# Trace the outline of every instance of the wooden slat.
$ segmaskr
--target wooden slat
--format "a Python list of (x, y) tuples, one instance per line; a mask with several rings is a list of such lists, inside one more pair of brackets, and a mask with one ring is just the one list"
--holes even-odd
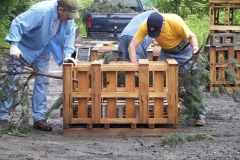
[(63, 88), (63, 128), (69, 128), (70, 113), (71, 103), (72, 102), (71, 100), (72, 78), (72, 73), (71, 69), (73, 65), (71, 64), (63, 64), (63, 85), (64, 83)]
[[(153, 80), (154, 84), (154, 92), (164, 92), (164, 72), (159, 72), (155, 71), (153, 75), (154, 75), (154, 82)], [(164, 115), (163, 104), (164, 99), (159, 97), (160, 98), (154, 98), (154, 118), (163, 118)]]
[[(131, 71), (133, 72), (126, 72), (125, 82), (126, 88), (126, 93), (129, 92), (134, 92), (135, 90), (135, 72)], [(126, 113), (126, 118), (135, 118), (136, 109), (135, 108), (135, 98), (127, 98), (126, 101), (126, 109), (125, 107)]]
[(96, 60), (98, 56), (98, 52), (96, 51), (92, 51), (90, 55), (91, 61), (95, 61)]
[(228, 26), (222, 25), (211, 25), (210, 28), (210, 30), (240, 30), (240, 26), (234, 25), (226, 25)]
[(169, 66), (169, 68), (168, 73), (166, 78), (168, 91), (169, 92), (168, 97), (168, 115), (169, 119), (168, 120), (172, 122), (170, 123), (174, 123), (174, 127), (177, 128), (178, 128), (178, 93), (178, 87), (175, 87), (177, 86), (172, 84), (178, 84), (178, 65), (175, 59), (167, 59), (166, 61), (168, 62)]
[(136, 92), (102, 92), (101, 97), (104, 98), (115, 98), (113, 97), (120, 98), (125, 98), (123, 97), (130, 98), (138, 98), (139, 96), (140, 95)]
[[(89, 88), (89, 83), (88, 72), (86, 71), (84, 72), (78, 72), (77, 77), (78, 75), (78, 92), (87, 92)], [(88, 116), (88, 104), (87, 106), (88, 101), (88, 97), (82, 97), (78, 99), (78, 117), (81, 118), (87, 118)], [(86, 85), (81, 85), (84, 84)]]
[(141, 60), (140, 58), (139, 63), (139, 102), (140, 100), (139, 107), (139, 123), (148, 123), (149, 115), (149, 105), (148, 107), (149, 101), (149, 94), (148, 90), (149, 86), (149, 72), (148, 68), (149, 64), (148, 60)]
[(101, 71), (138, 71), (138, 65), (137, 63), (121, 62), (116, 63), (112, 62), (108, 63), (110, 64), (103, 64), (101, 68)]
[(152, 129), (144, 128), (138, 128), (134, 129), (128, 128), (111, 128), (107, 129), (97, 128), (88, 129), (82, 128), (71, 128), (67, 130), (63, 130), (63, 134), (66, 136), (127, 136), (162, 136), (167, 135), (173, 133), (177, 133), (178, 131), (178, 129), (168, 128), (156, 128)]
[(70, 124), (91, 124), (92, 123), (92, 119), (90, 118), (73, 118), (70, 120)]
[(91, 65), (91, 63), (89, 62), (82, 62), (77, 64), (79, 65), (78, 66), (72, 67), (72, 71), (90, 71)]
[(105, 123), (112, 124), (127, 124), (134, 123), (138, 123), (139, 119), (138, 121), (138, 118), (102, 118), (100, 122), (103, 124)]
[[(115, 92), (117, 88), (117, 76), (116, 71), (110, 71), (106, 73), (107, 77), (107, 92)], [(107, 118), (116, 118), (116, 98), (108, 98), (107, 101)]]
[[(233, 60), (235, 58), (235, 54), (234, 47), (233, 46), (229, 46), (228, 49), (228, 60)], [(236, 73), (235, 68), (233, 68), (232, 65), (230, 69), (232, 70), (232, 72)]]
[(240, 1), (238, 0), (209, 0), (209, 3), (212, 4), (240, 4)]
[(98, 53), (109, 52), (107, 51), (112, 51), (112, 50), (114, 46), (114, 44), (106, 43), (104, 44), (102, 44), (104, 45), (100, 47), (98, 51)]
[[(225, 51), (218, 51), (218, 64), (224, 64), (225, 62)], [(224, 68), (219, 68), (218, 71), (218, 80), (226, 79), (225, 78), (225, 73), (223, 69)]]
[[(104, 98), (115, 98), (113, 97), (120, 98), (137, 98), (139, 97), (139, 93), (137, 92), (121, 92), (117, 91), (119, 92), (101, 92), (101, 97)], [(167, 97), (168, 93), (169, 92), (153, 92), (151, 93), (150, 91), (149, 96), (149, 98), (159, 97), (163, 98)], [(73, 93), (74, 97), (82, 97), (80, 96), (85, 94), (81, 93), (83, 94), (79, 93)], [(86, 97), (87, 96), (90, 94), (86, 93)]]
[[(240, 51), (236, 51), (236, 55), (238, 63), (239, 65), (240, 63)], [(240, 67), (238, 67), (237, 71), (238, 77), (238, 81), (240, 81)], [(239, 82), (238, 84), (240, 84)]]
[(77, 92), (73, 92), (71, 93), (73, 98), (80, 98), (84, 97), (91, 98), (91, 92), (87, 91), (83, 93)]
[(101, 82), (101, 63), (102, 65), (103, 61), (95, 61), (92, 63), (91, 70), (91, 78), (92, 96), (92, 122), (95, 123), (99, 123), (101, 118), (101, 83), (98, 82)]
[(153, 61), (153, 52), (152, 48), (148, 48), (147, 50), (148, 54), (148, 59), (149, 61)]
[[(213, 82), (213, 84), (216, 80), (216, 66), (215, 68), (216, 60), (216, 52), (215, 47), (210, 47), (209, 58), (210, 63), (211, 67), (210, 68), (211, 82)], [(211, 91), (211, 88), (210, 89)]]

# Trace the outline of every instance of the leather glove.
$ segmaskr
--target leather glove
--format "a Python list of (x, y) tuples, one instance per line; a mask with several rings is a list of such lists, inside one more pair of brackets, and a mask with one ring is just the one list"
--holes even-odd
[(10, 56), (12, 56), (14, 58), (19, 59), (20, 57), (21, 55), (22, 57), (22, 52), (21, 51), (18, 47), (17, 45), (10, 45)]
[(77, 67), (77, 63), (75, 59), (71, 57), (66, 57), (65, 59), (64, 57), (64, 62), (67, 63), (73, 63), (75, 67), (76, 65)]

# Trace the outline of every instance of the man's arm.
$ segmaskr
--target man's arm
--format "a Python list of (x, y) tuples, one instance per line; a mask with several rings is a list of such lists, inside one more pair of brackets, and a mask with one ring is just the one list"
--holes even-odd
[(141, 42), (140, 42), (133, 37), (133, 38), (130, 44), (129, 45), (128, 50), (129, 54), (130, 62), (137, 62), (136, 48), (138, 47)]

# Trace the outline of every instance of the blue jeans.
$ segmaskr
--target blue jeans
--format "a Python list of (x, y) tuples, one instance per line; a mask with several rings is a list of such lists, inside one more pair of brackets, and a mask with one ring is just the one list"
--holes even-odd
[[(159, 61), (164, 61), (168, 58), (172, 58), (176, 59), (176, 60), (178, 63), (181, 70), (184, 71), (188, 70), (191, 66), (193, 62), (191, 61), (190, 61), (182, 67), (180, 67), (181, 65), (192, 57), (192, 47), (193, 46), (189, 45), (181, 51), (175, 54), (173, 54), (161, 49), (159, 59)], [(200, 116), (204, 118), (206, 117), (206, 109), (204, 109), (202, 114)], [(196, 64), (194, 64), (192, 69), (195, 70), (196, 70)]]
[[(119, 60), (122, 61), (127, 61), (129, 60), (129, 56), (128, 49), (130, 43), (133, 37), (131, 36), (124, 35), (126, 36), (122, 36), (119, 40), (118, 50), (119, 56)], [(148, 54), (147, 50), (148, 46), (147, 47), (146, 43), (144, 39), (137, 48), (136, 51), (137, 56), (137, 60), (142, 59), (148, 59)]]
[[(48, 77), (44, 76), (36, 76), (35, 78), (33, 91), (32, 100), (32, 114), (34, 122), (44, 119), (45, 119), (45, 115), (47, 107), (47, 100), (46, 95), (48, 91), (49, 79)], [(48, 73), (49, 73), (49, 69), (50, 53), (46, 48), (35, 60), (32, 64), (39, 72)], [(13, 102), (13, 97), (12, 97), (5, 101), (4, 101), (0, 107), (0, 120), (8, 120), (9, 116), (9, 108), (12, 106)], [(7, 90), (5, 89), (8, 87), (3, 86), (3, 90), (7, 93), (11, 94), (16, 88), (15, 86), (16, 82), (20, 79), (19, 75), (18, 75), (14, 77), (13, 85), (12, 83), (11, 87)], [(26, 65), (25, 63), (20, 60), (11, 60), (17, 62), (21, 66)], [(17, 71), (22, 72), (23, 68), (18, 66)], [(8, 68), (9, 71), (12, 68)]]

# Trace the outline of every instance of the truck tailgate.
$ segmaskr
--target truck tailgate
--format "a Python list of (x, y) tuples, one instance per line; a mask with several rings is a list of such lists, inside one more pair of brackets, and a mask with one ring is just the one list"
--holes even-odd
[(106, 32), (115, 33), (115, 32), (119, 34), (119, 33), (123, 32), (122, 31), (132, 18), (138, 14), (139, 13), (116, 13), (111, 15), (105, 14), (90, 14), (91, 18), (91, 25), (88, 25), (87, 29), (90, 34), (92, 32), (97, 33)]

